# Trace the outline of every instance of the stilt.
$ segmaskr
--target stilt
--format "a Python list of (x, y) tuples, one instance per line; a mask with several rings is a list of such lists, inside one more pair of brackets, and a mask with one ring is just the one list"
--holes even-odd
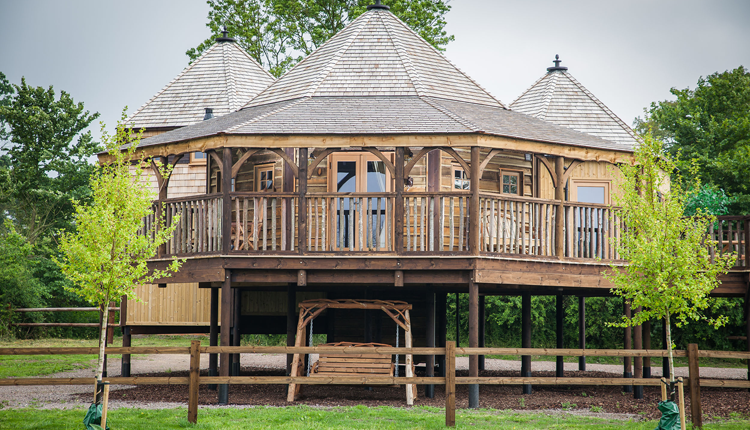
[[(426, 347), (435, 347), (435, 295), (434, 291), (427, 292), (426, 303), (427, 314), (426, 335)], [(433, 377), (435, 368), (435, 355), (428, 355), (426, 358), (426, 377)], [(425, 385), (425, 398), (434, 398), (434, 385)]]
[[(643, 349), (651, 349), (651, 321), (645, 321), (642, 326), (643, 344)], [(643, 362), (643, 378), (651, 378), (651, 357), (644, 357)]]
[[(209, 342), (210, 346), (218, 346), (218, 326), (219, 292), (219, 288), (211, 288), (210, 299), (210, 323)], [(209, 355), (209, 376), (218, 376), (218, 356), (215, 352)], [(211, 390), (216, 390), (218, 385), (209, 383), (208, 388)]]
[[(745, 321), (746, 325), (745, 330), (746, 328), (746, 343), (747, 351), (750, 352), (750, 285), (748, 285), (748, 289), (745, 298)], [(747, 360), (748, 372), (748, 380), (750, 380), (750, 360)]]
[[(624, 349), (632, 349), (632, 328), (629, 326), (624, 329)], [(623, 378), (632, 378), (632, 358), (627, 356), (624, 359), (624, 367)], [(624, 301), (623, 303), (624, 313), (627, 318), (632, 317), (630, 303)], [(627, 393), (632, 392), (632, 385), (627, 385), (623, 387), (623, 391)]]
[[(121, 377), (131, 377), (131, 354), (123, 354), (121, 364)], [(131, 328), (128, 326), (124, 326), (123, 329), (122, 347), (131, 347)]]
[[(638, 350), (643, 348), (642, 324), (634, 327), (634, 338), (633, 336), (634, 349)], [(643, 357), (634, 357), (634, 378), (638, 379), (643, 378)], [(633, 389), (634, 399), (643, 399), (643, 386), (638, 385), (634, 385)], [(638, 307), (636, 310), (636, 314), (641, 312), (642, 308)]]
[[(586, 324), (585, 297), (581, 296), (579, 299), (579, 317), (578, 322), (579, 326), (578, 339), (579, 349), (586, 349)], [(579, 359), (579, 371), (586, 371), (586, 357), (582, 355)]]
[[(531, 297), (530, 293), (522, 293), (522, 348), (531, 348)], [(531, 377), (531, 357), (525, 354), (522, 359), (521, 377)], [(523, 394), (532, 394), (532, 386), (529, 384), (523, 384)]]
[[(233, 309), (233, 318), (232, 341), (233, 346), (241, 346), (240, 320), (241, 314), (240, 291), (237, 287), (233, 291), (233, 300), (234, 304)], [(232, 376), (240, 376), (240, 354), (232, 354)]]
[[(472, 281), (469, 284), (469, 347), (479, 347), (479, 301), (478, 284)], [(469, 408), (479, 408), (479, 384), (471, 384), (469, 387)], [(478, 355), (471, 355), (469, 358), (469, 377), (478, 377)]]
[[(556, 297), (556, 344), (557, 348), (564, 348), (564, 311), (563, 300), (564, 296), (560, 292)], [(556, 377), (564, 377), (564, 356), (556, 356)]]
[[(232, 301), (233, 295), (231, 291), (231, 271), (225, 268), (225, 277), (221, 289), (221, 302), (222, 302), (220, 342), (222, 346), (230, 346), (230, 336)], [(231, 364), (229, 353), (220, 353), (220, 376), (229, 376)], [(218, 403), (225, 406), (228, 402), (228, 384), (222, 384), (218, 386)]]
[[(662, 376), (670, 380), (669, 360), (666, 355), (662, 360)], [(662, 322), (662, 349), (664, 350), (668, 349), (667, 340), (667, 335), (666, 318)]]
[[(479, 299), (479, 347), (485, 347), (486, 323), (486, 317), (485, 296), (480, 294)], [(485, 371), (485, 355), (480, 355), (478, 359), (478, 371)]]
[[(437, 294), (436, 300), (437, 334), (437, 345), (440, 347), (445, 347), (447, 338), (447, 317), (446, 313), (447, 305), (447, 293), (441, 292)], [(446, 364), (444, 355), (439, 355), (436, 359), (438, 363), (439, 373), (439, 377), (445, 377), (445, 366)]]
[[(296, 285), (289, 285), (287, 293), (287, 346), (294, 346), (295, 342), (295, 335), (297, 330), (296, 317), (296, 311), (297, 307), (296, 302)], [(291, 370), (293, 355), (291, 354), (287, 354), (287, 375), (291, 375)]]
[(455, 297), (455, 331), (456, 347), (459, 348), (460, 346), (460, 294), (456, 292)]

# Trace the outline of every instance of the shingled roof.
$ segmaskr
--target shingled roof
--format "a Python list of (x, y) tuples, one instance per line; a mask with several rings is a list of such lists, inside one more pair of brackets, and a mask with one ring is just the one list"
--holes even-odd
[(134, 129), (147, 128), (175, 128), (189, 125), (203, 120), (206, 108), (212, 108), (214, 116), (219, 116), (234, 112), (274, 82), (274, 78), (256, 62), (230, 38), (221, 38), (174, 79), (134, 113), (126, 122)]
[(639, 142), (633, 130), (581, 84), (569, 73), (567, 67), (559, 66), (560, 60), (556, 55), (555, 67), (548, 68), (548, 72), (543, 76), (510, 105), (511, 109), (555, 124), (571, 128), (578, 131), (590, 134), (632, 149)]
[(480, 86), (389, 11), (381, 8), (373, 8), (362, 15), (261, 93), (237, 112), (143, 140), (140, 145), (147, 146), (185, 141), (219, 134), (232, 135), (291, 135), (466, 134), (485, 134), (594, 148), (624, 150), (621, 145), (508, 110), (501, 102)]

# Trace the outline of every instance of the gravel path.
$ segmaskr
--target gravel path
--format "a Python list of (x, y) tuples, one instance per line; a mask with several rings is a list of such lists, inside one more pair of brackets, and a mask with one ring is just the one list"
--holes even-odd
[[(91, 386), (12, 386), (0, 388), (0, 406), (18, 408), (27, 407), (64, 409), (89, 406), (79, 399), (77, 395), (92, 392)], [(184, 371), (189, 368), (189, 355), (162, 355), (132, 356), (132, 374), (146, 374), (179, 371)], [(280, 354), (264, 355), (249, 355), (242, 355), (242, 367), (251, 366), (256, 368), (283, 369), (286, 362), (285, 356)], [(708, 378), (731, 379), (747, 379), (747, 370), (735, 368), (701, 368), (701, 376)], [(149, 408), (159, 409), (186, 406), (182, 403), (171, 403), (165, 402), (151, 403), (118, 400), (110, 403), (111, 408), (126, 407)], [(520, 370), (520, 361), (486, 359), (486, 370), (510, 371)], [(587, 370), (622, 375), (622, 365), (587, 364)], [(81, 370), (58, 373), (49, 377), (93, 377), (94, 369)], [(555, 362), (546, 361), (532, 362), (532, 371), (555, 371)], [(120, 376), (120, 360), (111, 360), (108, 365), (108, 376)], [(456, 361), (457, 370), (468, 370), (468, 357), (458, 357)], [(688, 367), (678, 367), (675, 372), (677, 376), (688, 376)], [(565, 371), (575, 371), (578, 367), (578, 363), (565, 363)], [(208, 365), (208, 354), (201, 354), (201, 366), (204, 370)], [(652, 375), (661, 376), (660, 361), (658, 367), (652, 367)], [(112, 390), (130, 389), (134, 386), (112, 385)], [(313, 362), (318, 358), (313, 355)]]

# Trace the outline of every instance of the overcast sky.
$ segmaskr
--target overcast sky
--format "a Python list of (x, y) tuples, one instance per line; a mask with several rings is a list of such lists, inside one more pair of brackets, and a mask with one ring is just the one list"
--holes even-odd
[[(652, 101), (670, 98), (669, 88), (694, 87), (699, 77), (744, 65), (750, 67), (750, 0), (735, 0), (540, 1), (452, 0), (446, 30), (457, 39), (447, 46), (446, 56), (507, 105), (546, 72), (557, 53), (575, 77), (629, 125)], [(23, 75), (31, 86), (50, 86), (66, 91), (92, 111), (99, 111), (107, 125), (114, 124), (126, 104), (131, 113), (161, 89), (187, 65), (186, 50), (199, 44), (209, 33), (205, 26), (208, 7), (204, 0), (140, 0), (118, 1), (86, 0), (0, 0), (0, 69), (12, 83), (19, 83)]]

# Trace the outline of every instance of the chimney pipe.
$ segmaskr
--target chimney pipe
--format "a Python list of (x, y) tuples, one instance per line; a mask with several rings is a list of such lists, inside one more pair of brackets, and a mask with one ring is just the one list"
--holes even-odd
[(205, 114), (203, 119), (204, 121), (209, 119), (213, 118), (213, 109), (211, 108), (205, 108)]

